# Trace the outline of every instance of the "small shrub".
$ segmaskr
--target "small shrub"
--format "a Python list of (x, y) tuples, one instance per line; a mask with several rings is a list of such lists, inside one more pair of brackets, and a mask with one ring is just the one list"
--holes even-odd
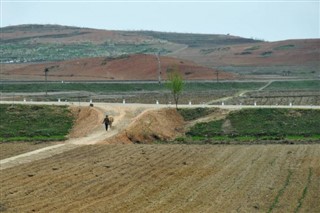
[(213, 108), (197, 108), (189, 109), (185, 108), (183, 109), (178, 109), (178, 112), (181, 114), (185, 121), (189, 121), (198, 119), (199, 118), (203, 117), (210, 114), (214, 112), (216, 110)]
[(271, 51), (267, 51), (260, 54), (264, 57), (266, 57), (271, 56), (273, 52)]

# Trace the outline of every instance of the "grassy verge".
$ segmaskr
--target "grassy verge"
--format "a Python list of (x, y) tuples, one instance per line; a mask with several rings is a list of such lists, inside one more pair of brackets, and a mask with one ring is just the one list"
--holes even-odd
[[(254, 142), (258, 141), (265, 142), (272, 141), (315, 142), (320, 142), (320, 110), (285, 109), (276, 109), (260, 108), (258, 109), (244, 109), (230, 113), (226, 118), (209, 122), (198, 123), (190, 128), (186, 133), (186, 137), (177, 138), (174, 143), (202, 143), (213, 144), (220, 141), (225, 142)], [(179, 111), (186, 120), (196, 119), (196, 116), (203, 116), (202, 113), (208, 111), (210, 109), (202, 109), (200, 113), (198, 113), (198, 109), (188, 109), (188, 113), (184, 112), (184, 109)]]
[(0, 131), (0, 142), (21, 141), (50, 141), (65, 140), (67, 135), (73, 124), (73, 117), (72, 115), (66, 106), (53, 106), (31, 105), (0, 105), (0, 116), (1, 120)]
[(181, 114), (185, 121), (189, 121), (197, 119), (208, 115), (212, 113), (217, 109), (213, 108), (197, 108), (193, 109), (183, 108), (182, 109), (178, 109), (179, 113)]

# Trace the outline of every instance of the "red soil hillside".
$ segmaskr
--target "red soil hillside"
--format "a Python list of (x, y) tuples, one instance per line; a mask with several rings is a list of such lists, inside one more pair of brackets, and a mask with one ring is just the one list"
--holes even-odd
[(302, 40), (290, 40), (274, 42), (259, 42), (250, 44), (228, 45), (218, 47), (198, 48), (189, 48), (182, 51), (171, 54), (169, 54), (177, 57), (193, 61), (199, 64), (211, 67), (212, 66), (275, 66), (284, 65), (288, 66), (303, 65), (308, 65), (319, 66), (320, 54), (320, 39), (304, 39)]
[[(6, 65), (2, 72), (2, 78), (9, 80), (44, 80), (44, 69), (49, 67), (48, 80), (66, 80), (70, 81), (75, 80), (158, 80), (158, 63), (157, 59), (154, 55), (138, 54), (136, 55), (125, 56), (116, 59), (112, 58), (89, 58), (59, 62), (32, 64), (26, 64), (22, 67), (13, 66), (11, 70), (9, 64)], [(216, 76), (216, 70), (198, 65), (193, 62), (169, 57), (161, 57), (161, 67), (162, 79), (166, 79), (166, 73), (169, 68), (177, 67), (184, 76), (185, 80), (204, 79), (214, 79)], [(236, 75), (227, 72), (219, 71), (219, 79), (234, 79)]]

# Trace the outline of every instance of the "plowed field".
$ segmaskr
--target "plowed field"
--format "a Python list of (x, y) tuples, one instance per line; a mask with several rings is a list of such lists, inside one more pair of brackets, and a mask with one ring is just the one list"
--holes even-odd
[(227, 146), (191, 145), (95, 145), (83, 146), (60, 154), (53, 157), (21, 165), (1, 171), (0, 181), (1, 196), (0, 209), (9, 212), (320, 212), (320, 145), (231, 145)]

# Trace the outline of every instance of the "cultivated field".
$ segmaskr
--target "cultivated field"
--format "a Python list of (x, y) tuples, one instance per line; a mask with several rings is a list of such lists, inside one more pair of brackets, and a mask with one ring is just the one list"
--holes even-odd
[[(0, 186), (1, 190), (0, 210), (8, 212), (319, 212), (320, 208), (319, 200), (320, 152), (320, 144), (280, 145), (262, 145), (176, 145), (164, 144), (142, 145), (134, 144), (120, 145), (127, 139), (134, 141), (149, 136), (156, 138), (170, 134), (162, 130), (178, 131), (183, 122), (173, 109), (151, 110), (151, 104), (147, 110), (140, 105), (127, 105), (95, 104), (95, 107), (85, 107), (80, 111), (74, 128), (71, 133), (72, 137), (63, 144), (59, 144), (41, 152), (1, 160)], [(113, 115), (115, 119), (114, 126), (111, 131), (105, 132), (101, 123), (105, 112)], [(3, 153), (8, 157), (27, 151), (14, 146), (8, 146), (8, 152)], [(108, 143), (99, 145), (94, 143)]]
[[(320, 97), (319, 92), (320, 84), (320, 80), (302, 80), (280, 81), (225, 81), (217, 82), (214, 80), (202, 82), (186, 82), (183, 93), (181, 95), (179, 103), (188, 105), (190, 101), (193, 104), (210, 104), (221, 105), (223, 101), (227, 105), (252, 105), (256, 102), (257, 105), (290, 105), (309, 105), (320, 106)], [(0, 99), (8, 101), (21, 101), (25, 99), (28, 101), (58, 101), (59, 98), (61, 101), (82, 102), (89, 102), (91, 99), (94, 102), (122, 103), (124, 98), (127, 103), (144, 103), (155, 104), (157, 100), (161, 104), (165, 104), (174, 103), (172, 95), (164, 82), (160, 85), (155, 82), (126, 82), (118, 83), (86, 82), (63, 83), (51, 82), (47, 84), (43, 83), (3, 83), (0, 89), (2, 95)], [(45, 91), (48, 91), (48, 95), (45, 95)]]
[(247, 146), (235, 145), (225, 146), (191, 145), (92, 145), (82, 147), (63, 153), (51, 158), (41, 160), (4, 170), (1, 174), (1, 202), (0, 210), (10, 212), (320, 212), (320, 181), (320, 145), (257, 145)]

